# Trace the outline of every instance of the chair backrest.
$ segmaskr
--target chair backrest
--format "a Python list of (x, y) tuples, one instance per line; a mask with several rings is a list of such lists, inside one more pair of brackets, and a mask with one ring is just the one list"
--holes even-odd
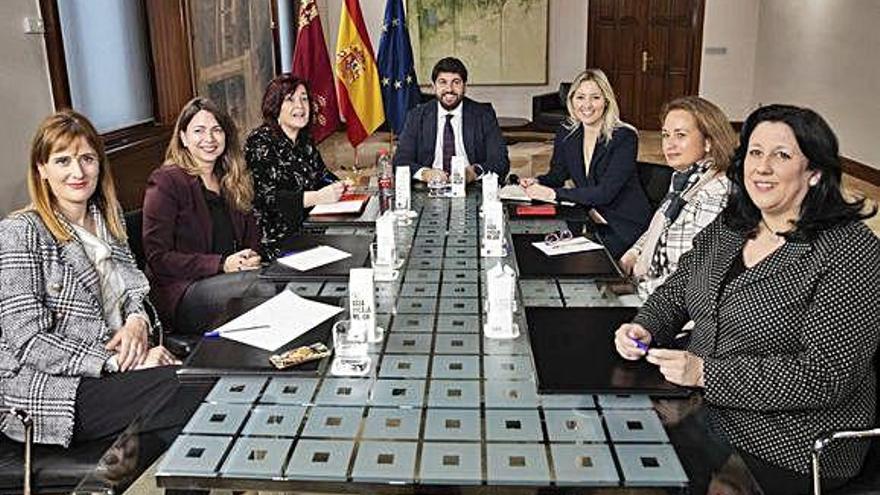
[(668, 166), (645, 162), (637, 162), (637, 171), (641, 185), (649, 201), (652, 211), (656, 211), (667, 193), (671, 179), (673, 169)]
[(143, 217), (142, 210), (138, 209), (124, 213), (124, 217), (129, 246), (139, 269), (143, 271), (146, 264), (142, 241)]
[(561, 82), (559, 86), (559, 95), (561, 107), (565, 110), (567, 107), (567, 98), (572, 82)]

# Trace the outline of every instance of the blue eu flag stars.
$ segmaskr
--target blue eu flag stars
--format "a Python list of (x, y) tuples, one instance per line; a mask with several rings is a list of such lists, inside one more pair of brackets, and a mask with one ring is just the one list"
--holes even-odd
[(419, 103), (420, 93), (414, 67), (412, 49), (406, 24), (402, 0), (387, 0), (377, 62), (386, 120), (395, 134), (401, 134), (407, 111)]

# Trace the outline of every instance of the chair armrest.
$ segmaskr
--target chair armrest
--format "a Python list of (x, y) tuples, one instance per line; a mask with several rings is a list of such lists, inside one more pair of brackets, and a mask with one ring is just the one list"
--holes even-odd
[(181, 359), (184, 359), (190, 355), (201, 339), (201, 336), (197, 335), (164, 334), (163, 344), (169, 352)]
[(816, 439), (811, 450), (812, 463), (813, 493), (816, 495), (821, 495), (820, 470), (820, 462), (819, 458), (825, 447), (838, 440), (859, 439), (863, 439), (880, 437), (880, 427), (865, 430), (841, 431), (831, 432), (823, 435)]

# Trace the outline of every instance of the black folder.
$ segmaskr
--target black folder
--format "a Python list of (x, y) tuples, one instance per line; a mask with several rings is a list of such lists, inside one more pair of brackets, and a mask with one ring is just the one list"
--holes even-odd
[(614, 333), (621, 324), (631, 321), (638, 308), (616, 307), (588, 308), (538, 308), (526, 307), (526, 313), (532, 350), (536, 365), (539, 392), (547, 394), (616, 393), (636, 393), (660, 396), (684, 396), (689, 394), (689, 390), (667, 382), (657, 368), (643, 359), (635, 362), (625, 360), (617, 354), (613, 343)]
[[(320, 375), (330, 358), (326, 357), (318, 360), (308, 362), (280, 371), (272, 365), (268, 358), (273, 354), (280, 354), (291, 349), (320, 342), (332, 348), (332, 325), (347, 313), (343, 312), (325, 321), (274, 351), (268, 351), (232, 340), (219, 337), (203, 337), (178, 373), (181, 380), (186, 380), (190, 377), (236, 375), (278, 375), (315, 377)], [(230, 301), (226, 315), (219, 320), (218, 325), (228, 321), (265, 302), (266, 298), (237, 298)], [(312, 297), (311, 299), (328, 304), (339, 305), (344, 301), (337, 297)]]
[(349, 270), (368, 266), (370, 245), (373, 240), (372, 236), (320, 235), (299, 235), (284, 241), (282, 249), (290, 253), (301, 252), (322, 245), (330, 246), (341, 250), (350, 253), (350, 257), (306, 271), (300, 271), (275, 261), (263, 269), (261, 277), (282, 281), (315, 279), (328, 280), (348, 280)]
[(615, 277), (620, 275), (605, 249), (554, 256), (547, 256), (531, 244), (535, 242), (544, 242), (544, 236), (539, 234), (517, 234), (512, 236), (518, 266), (521, 278), (576, 277)]

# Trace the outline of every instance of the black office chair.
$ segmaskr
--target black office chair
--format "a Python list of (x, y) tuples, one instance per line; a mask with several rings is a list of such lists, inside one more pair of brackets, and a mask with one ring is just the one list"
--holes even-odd
[[(830, 493), (834, 495), (864, 495), (880, 493), (880, 399), (876, 403), (875, 420), (875, 428), (864, 430), (831, 432), (815, 440), (812, 452), (812, 472), (814, 489), (813, 493), (817, 495), (821, 494), (821, 487), (817, 482), (820, 478), (821, 467), (820, 462), (820, 455), (825, 448), (832, 443), (839, 441), (867, 441), (871, 442), (862, 470), (858, 476), (845, 486)], [(880, 384), (880, 349), (875, 353), (874, 364), (878, 382)]]
[(555, 132), (559, 129), (562, 122), (568, 115), (566, 100), (571, 84), (570, 82), (561, 82), (557, 92), (536, 95), (532, 97), (532, 128), (538, 131)]
[[(143, 248), (142, 238), (143, 232), (143, 214), (141, 209), (126, 212), (124, 215), (129, 247), (135, 259), (137, 265), (139, 269), (144, 270), (146, 265), (146, 260)], [(170, 352), (181, 359), (187, 357), (193, 350), (200, 339), (198, 336), (180, 335), (173, 334), (171, 328), (164, 328), (163, 333), (160, 337), (160, 344), (165, 346)], [(152, 316), (155, 320), (159, 315), (152, 314)], [(152, 309), (148, 304), (148, 311)]]
[(142, 239), (143, 225), (143, 214), (141, 209), (125, 212), (124, 217), (129, 247), (133, 255), (139, 269), (143, 271), (146, 265), (145, 255), (143, 249)]
[(668, 166), (645, 162), (637, 162), (637, 171), (641, 185), (647, 197), (652, 210), (655, 211), (660, 205), (667, 194), (672, 174), (674, 170)]

